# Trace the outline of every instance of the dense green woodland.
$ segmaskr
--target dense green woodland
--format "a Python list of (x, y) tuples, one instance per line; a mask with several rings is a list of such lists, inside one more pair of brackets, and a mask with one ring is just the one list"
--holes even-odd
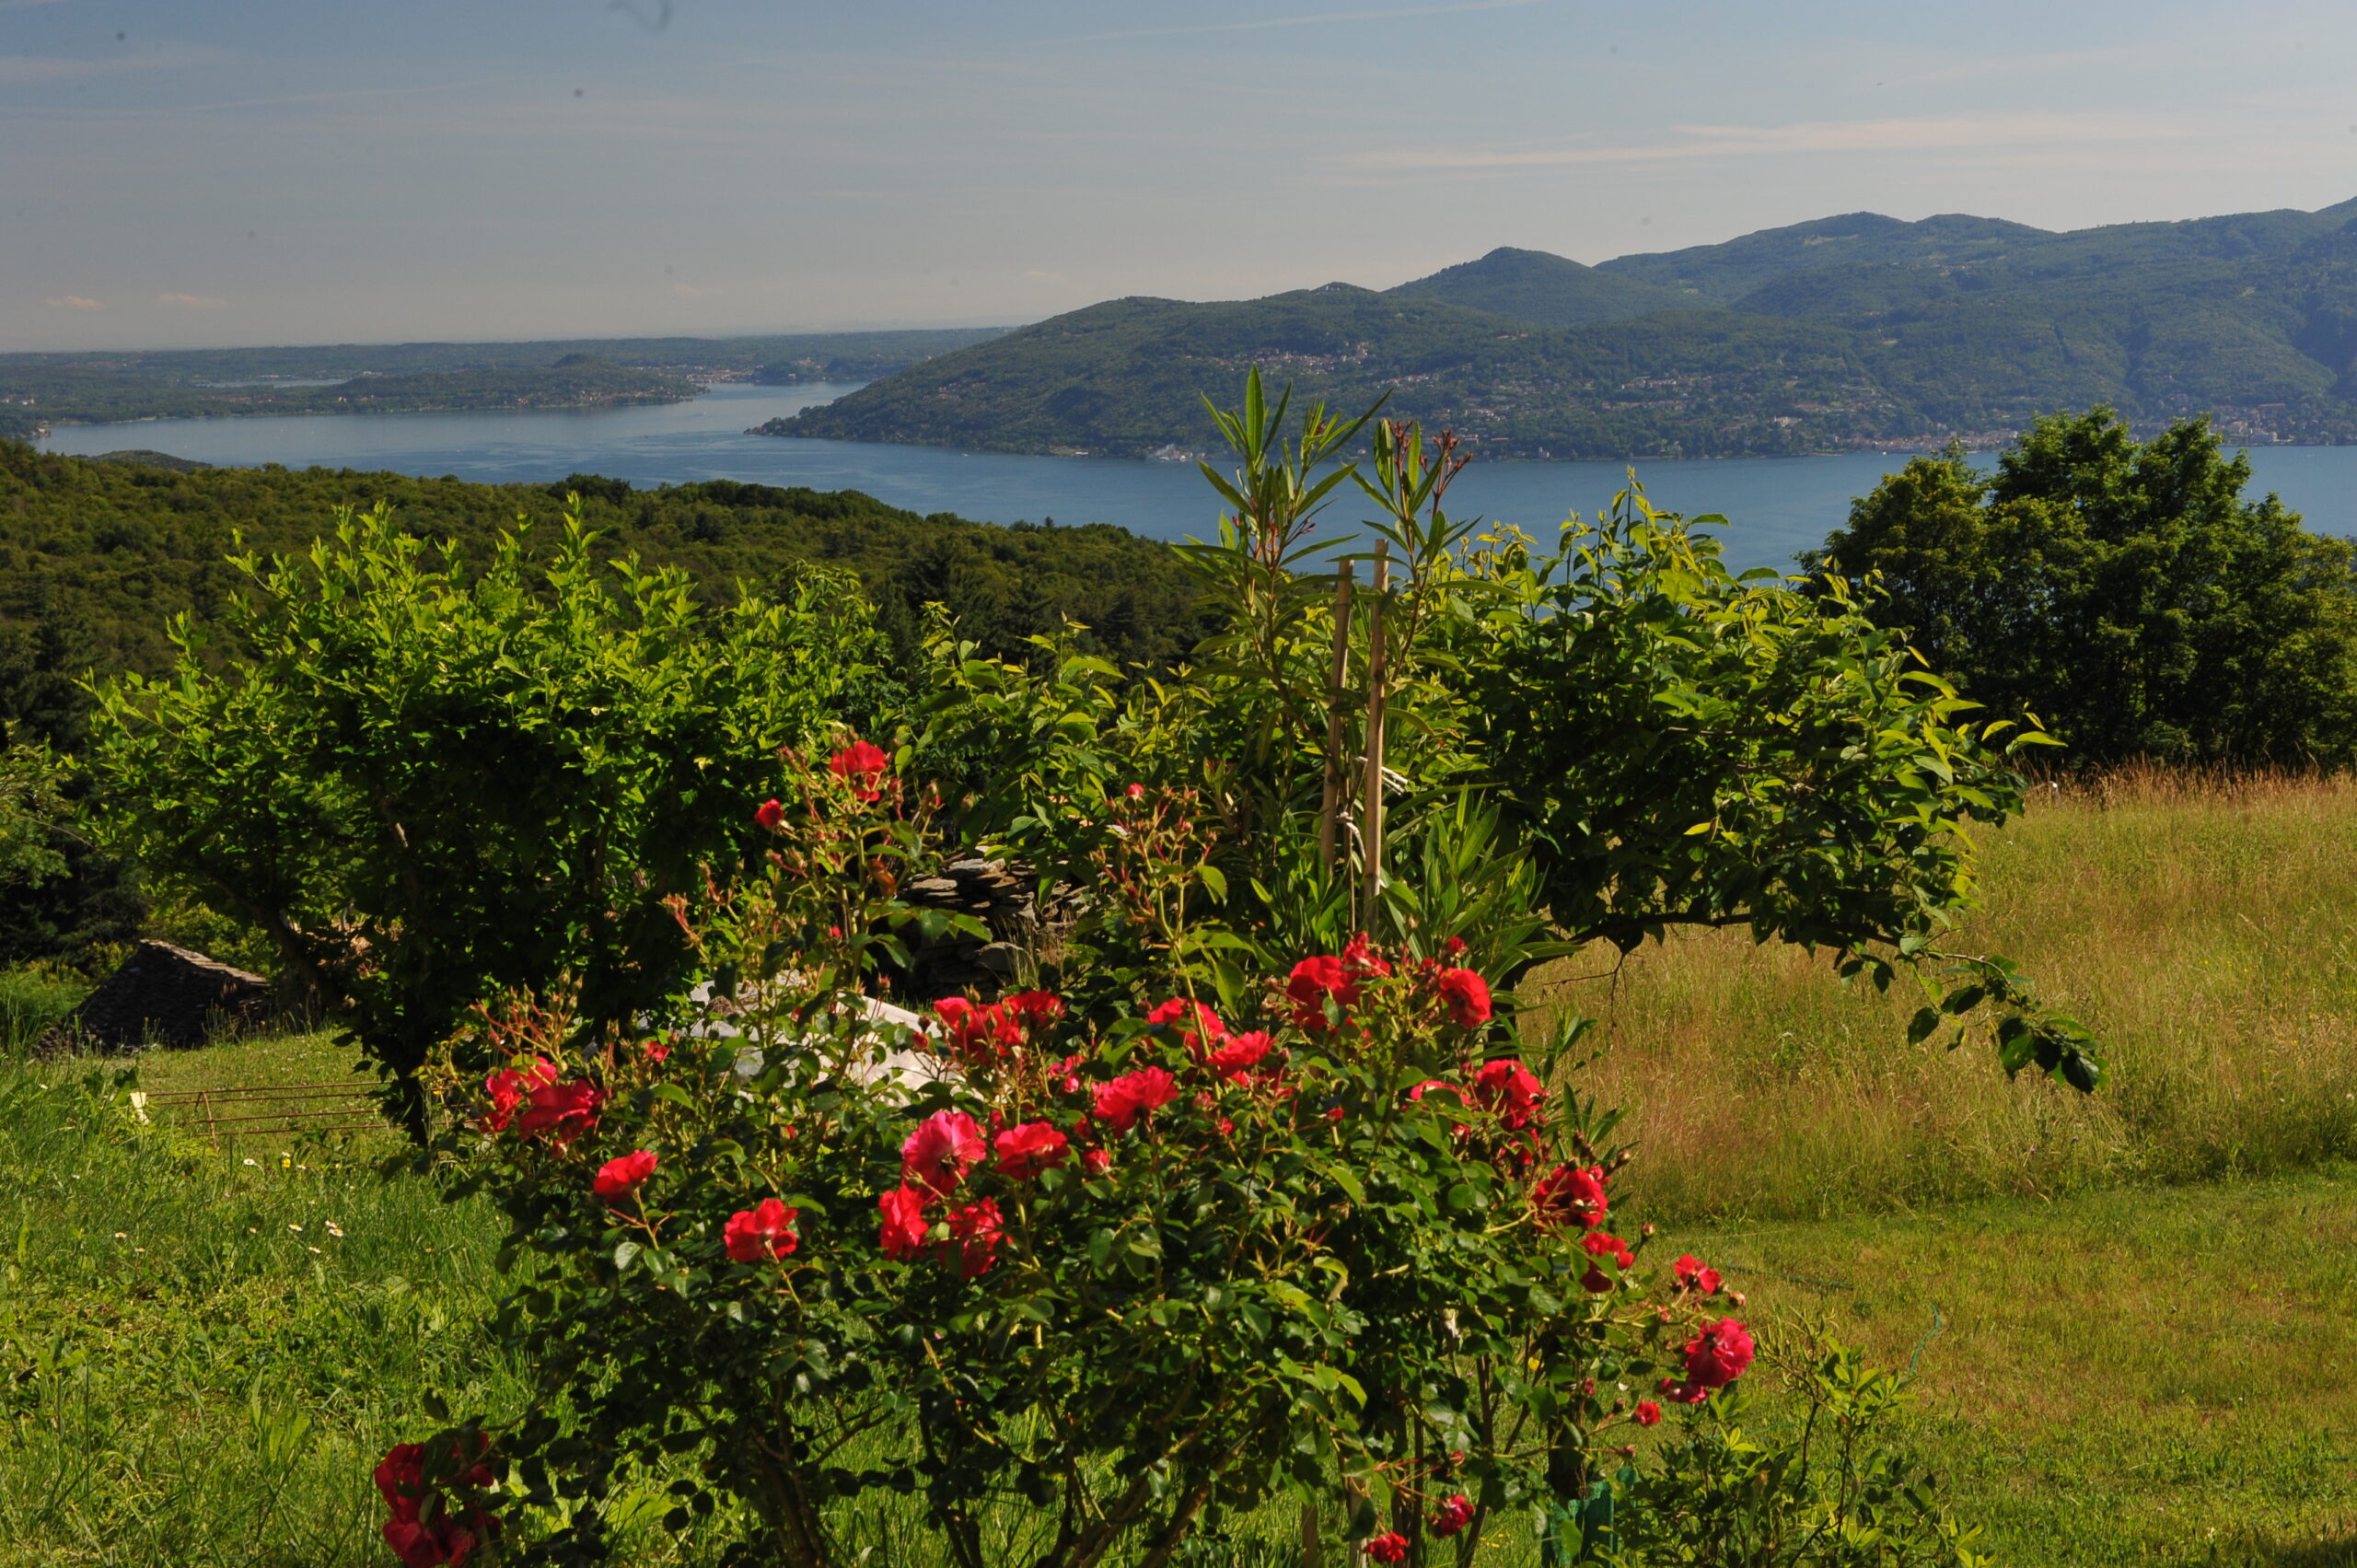
[[(1200, 635), (1191, 584), (1167, 548), (1109, 526), (995, 525), (898, 510), (856, 492), (823, 493), (719, 481), (640, 492), (624, 482), (581, 474), (546, 486), (496, 485), (346, 470), (215, 469), (190, 472), (41, 454), (21, 444), (0, 443), (0, 642), (7, 688), (120, 669), (157, 670), (169, 662), (167, 621), (182, 610), (209, 620), (238, 576), (226, 562), (240, 531), (248, 548), (268, 553), (307, 548), (338, 506), (389, 502), (410, 531), (482, 549), (520, 517), (549, 524), (575, 488), (607, 550), (687, 569), (714, 600), (730, 597), (739, 580), (761, 587), (809, 563), (856, 569), (900, 646), (912, 645), (923, 604), (947, 603), (969, 636), (997, 656), (1019, 652), (1026, 637), (1057, 629), (1067, 617), (1089, 626), (1088, 643), (1120, 662), (1167, 666)], [(71, 741), (66, 721), (40, 720), (36, 731)], [(19, 724), (34, 710), (12, 702), (5, 714)]]
[(1201, 450), (1216, 439), (1200, 398), (1255, 362), (1308, 394), (1360, 408), (1387, 394), (1390, 412), (1453, 429), (1485, 455), (1533, 459), (1774, 455), (1959, 438), (1991, 446), (2054, 409), (2111, 404), (2142, 430), (2203, 414), (2237, 440), (2335, 442), (2357, 439), (2357, 201), (2313, 213), (2285, 211), (2058, 233), (1961, 215), (1905, 223), (1868, 213), (1829, 218), (1672, 253), (1619, 258), (1594, 268), (1540, 252), (1505, 250), (1382, 293), (1339, 284), (1249, 301), (1203, 304), (1135, 297), (1101, 303), (915, 366), (830, 405), (772, 423), (772, 433), (1017, 450), (1142, 454), (1167, 446)]

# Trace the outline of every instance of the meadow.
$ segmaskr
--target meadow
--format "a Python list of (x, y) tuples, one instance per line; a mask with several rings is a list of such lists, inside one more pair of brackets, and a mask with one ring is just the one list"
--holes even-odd
[[(1910, 1436), (2003, 1564), (2357, 1564), (2357, 1068), (2346, 1048), (2357, 993), (2345, 918), (2357, 881), (2357, 787), (2341, 782), (2204, 780), (2131, 772), (2086, 788), (2048, 790), (2026, 819), (1989, 838), (1984, 912), (1956, 941), (2010, 953), (2105, 1040), (2111, 1078), (2089, 1102), (2037, 1079), (2008, 1086), (1984, 1045), (1908, 1047), (1902, 1031), (1918, 998), (1839, 985), (1820, 960), (1724, 935), (1675, 941), (1591, 979), (1577, 964), (1548, 980), (1551, 998), (1605, 1020), (1582, 1087), (1630, 1108), (1643, 1145), (1631, 1185), (1669, 1247), (1722, 1260), (1750, 1296), (1755, 1323), (1816, 1323), (1918, 1375)], [(214, 1149), (186, 1122), (136, 1120), (132, 1089), (236, 1085), (333, 1077), (350, 1057), (322, 1035), (264, 1039), (125, 1063), (29, 1059), (22, 1046), (73, 999), (70, 985), (19, 974), (0, 984), (0, 1023), (14, 1049), (0, 1074), (0, 1563), (343, 1565), (384, 1562), (368, 1466), (413, 1429), (429, 1393), (459, 1409), (512, 1410), (524, 1390), (475, 1328), (502, 1290), (490, 1215), (378, 1167), (389, 1138), (245, 1139)], [(709, 1542), (664, 1535), (652, 1492), (626, 1503), (620, 1562), (705, 1562)], [(1201, 1543), (1190, 1562), (1285, 1562), (1281, 1509)], [(877, 1568), (934, 1559), (893, 1499), (859, 1532)], [(1482, 1560), (1519, 1564), (1527, 1548), (1508, 1538)]]

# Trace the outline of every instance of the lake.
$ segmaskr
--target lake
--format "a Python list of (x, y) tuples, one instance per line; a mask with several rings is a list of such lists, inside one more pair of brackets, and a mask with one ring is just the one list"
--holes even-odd
[[(641, 487), (712, 479), (863, 491), (896, 506), (996, 521), (1109, 522), (1160, 540), (1212, 534), (1218, 507), (1192, 463), (956, 452), (926, 447), (770, 437), (744, 434), (751, 426), (855, 390), (851, 385), (759, 386), (726, 383), (691, 403), (617, 409), (165, 420), (58, 427), (43, 448), (81, 455), (140, 447), (218, 465), (330, 466), (499, 482), (547, 483), (577, 470), (624, 479)], [(1850, 501), (1905, 461), (1904, 456), (1861, 452), (1826, 457), (1641, 462), (1638, 474), (1658, 507), (1729, 517), (1728, 557), (1736, 566), (1784, 566), (1844, 520)], [(1452, 491), (1453, 513), (1515, 523), (1545, 540), (1570, 511), (1597, 512), (1625, 482), (1625, 464), (1604, 462), (1474, 462)], [(2253, 448), (2254, 491), (2274, 490), (2318, 531), (2357, 535), (2357, 447)], [(1332, 510), (1337, 524), (1356, 519), (1359, 498), (1351, 491)]]

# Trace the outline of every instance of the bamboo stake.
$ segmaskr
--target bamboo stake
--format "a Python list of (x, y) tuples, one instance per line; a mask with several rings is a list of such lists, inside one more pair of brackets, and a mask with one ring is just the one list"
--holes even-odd
[(1387, 541), (1378, 541), (1372, 576), (1374, 598), (1369, 610), (1370, 639), (1364, 782), (1361, 820), (1363, 871), (1361, 927), (1372, 936), (1377, 934), (1382, 877), (1384, 831), (1385, 686), (1387, 666), (1385, 640), (1385, 596), (1388, 579)]
[(1332, 656), (1328, 691), (1329, 714), (1319, 838), (1321, 863), (1329, 877), (1334, 873), (1344, 789), (1343, 750), (1346, 721), (1342, 703), (1348, 674), (1349, 645), (1353, 591), (1353, 567), (1347, 562), (1341, 564), (1338, 576), (1333, 613), (1334, 626)]

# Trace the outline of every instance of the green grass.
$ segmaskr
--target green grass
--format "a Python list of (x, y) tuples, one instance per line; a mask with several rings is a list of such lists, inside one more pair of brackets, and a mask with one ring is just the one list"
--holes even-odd
[(15, 1059), (25, 1055), (48, 1030), (62, 1022), (88, 989), (82, 981), (36, 970), (18, 970), (0, 972), (0, 1058)]
[[(500, 1289), (485, 1212), (445, 1205), (421, 1182), (379, 1177), (372, 1157), (385, 1140), (271, 1140), (216, 1154), (173, 1124), (140, 1126), (109, 1098), (117, 1063), (0, 1067), (0, 1369), (8, 1426), (0, 1455), (0, 1563), (343, 1565), (383, 1562), (368, 1469), (386, 1446), (419, 1434), (429, 1391), (462, 1409), (511, 1411), (523, 1396), (475, 1326)], [(1888, 1364), (1920, 1363), (1916, 1442), (1950, 1481), (1958, 1513), (1989, 1525), (2001, 1562), (2019, 1564), (2357, 1564), (2357, 1185), (2337, 1167), (2265, 1179), (2114, 1190), (2056, 1201), (1999, 1200), (1928, 1214), (1747, 1224), (1671, 1223), (1656, 1245), (1728, 1263), (1757, 1323), (1812, 1313)], [(158, 1088), (323, 1079), (349, 1063), (321, 1036), (145, 1057), (140, 1082)], [(935, 1562), (912, 1502), (875, 1498), (849, 1529), (877, 1568)], [(1281, 1563), (1282, 1505), (1224, 1530), (1237, 1562)], [(621, 1561), (665, 1564), (701, 1553), (656, 1532), (646, 1509)], [(1518, 1542), (1482, 1558), (1518, 1565)]]
[(1813, 1314), (1885, 1365), (1918, 1364), (1918, 1445), (1948, 1481), (1958, 1515), (1987, 1525), (2000, 1562), (2021, 1565), (2357, 1564), (2357, 1172), (2339, 1167), (2268, 1179), (1969, 1205), (1941, 1214), (1667, 1231), (1661, 1240), (1729, 1263), (1755, 1321)]
[[(519, 1393), (477, 1329), (495, 1290), (490, 1217), (471, 1208), (448, 1209), (422, 1183), (380, 1180), (364, 1149), (324, 1140), (275, 1140), (277, 1148), (215, 1153), (168, 1126), (139, 1126), (111, 1092), (119, 1064), (56, 1062), (0, 1070), (0, 1390), (8, 1426), (0, 1461), (0, 1560), (23, 1563), (319, 1565), (383, 1562), (369, 1468), (389, 1443), (416, 1433), (428, 1390), (463, 1407), (512, 1406)], [(153, 1058), (157, 1079), (221, 1076), (239, 1058), (261, 1073), (324, 1054), (318, 1040), (257, 1042), (219, 1051)]]
[(2050, 1002), (2095, 1028), (2111, 1074), (2099, 1094), (2084, 1098), (2030, 1074), (2008, 1084), (1984, 1039), (1951, 1053), (1939, 1039), (1910, 1048), (1904, 1025), (1924, 997), (1904, 978), (1887, 995), (1836, 981), (1825, 958), (1724, 933), (1678, 938), (1612, 967), (1564, 965), (1548, 993), (1605, 1020), (1603, 1053), (1582, 1086), (1628, 1110), (1643, 1146), (1631, 1177), (1658, 1218), (1825, 1217), (2015, 1196), (2042, 1199), (2132, 1182), (2186, 1182), (2293, 1170), (2357, 1154), (2357, 951), (2347, 913), (2357, 902), (2357, 781), (2263, 780), (2224, 784), (2132, 775), (2041, 799), (2026, 818), (1985, 840), (1984, 912), (1953, 937), (1956, 949), (2002, 952), (2022, 961)]

